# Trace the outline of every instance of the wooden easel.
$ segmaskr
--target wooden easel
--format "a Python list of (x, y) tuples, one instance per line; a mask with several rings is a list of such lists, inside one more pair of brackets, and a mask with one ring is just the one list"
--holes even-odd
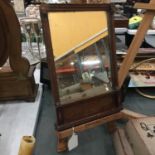
[[(140, 48), (141, 44), (142, 43), (151, 23), (155, 15), (155, 0), (151, 0), (149, 4), (143, 3), (136, 3), (134, 7), (135, 8), (147, 9), (146, 10), (146, 12), (135, 36), (129, 48), (126, 56), (119, 71), (118, 76), (118, 80), (119, 88), (121, 88), (126, 77), (137, 53), (139, 48)], [(88, 129), (93, 128), (99, 125), (106, 123), (111, 123), (117, 120), (122, 119), (133, 119), (137, 118), (146, 117), (146, 115), (141, 114), (133, 112), (129, 110), (125, 109), (124, 109), (118, 113), (112, 114), (114, 115), (109, 116), (87, 123), (77, 126), (74, 127), (74, 131), (77, 132), (81, 132)], [(61, 131), (58, 131), (57, 134), (58, 140), (57, 151), (60, 152), (65, 151), (67, 148), (67, 137), (71, 136), (73, 131), (72, 132), (72, 128)]]
[(134, 7), (135, 8), (146, 9), (146, 12), (141, 23), (135, 36), (127, 52), (127, 54), (122, 64), (122, 66), (119, 71), (118, 76), (118, 81), (120, 89), (126, 77), (131, 66), (140, 47), (149, 28), (155, 15), (155, 0), (151, 0), (150, 3), (136, 3)]
[[(14, 100), (20, 99), (24, 100), (31, 101), (35, 100), (35, 97), (37, 93), (37, 87), (38, 87), (35, 83), (34, 77), (33, 75), (34, 67), (30, 67), (28, 60), (22, 57), (21, 42), (21, 34), (19, 22), (13, 8), (10, 4), (9, 0), (1, 0), (0, 3), (0, 56), (0, 100)], [(9, 67), (4, 67), (4, 65), (8, 59), (9, 61)]]
[[(142, 114), (136, 113), (126, 109), (123, 109), (123, 110), (119, 112), (106, 117), (101, 118), (84, 124), (77, 126), (74, 127), (74, 131), (74, 132), (78, 133), (84, 131), (98, 126), (103, 124), (108, 123), (108, 128), (110, 132), (115, 130), (115, 126), (114, 122), (121, 119), (134, 119), (138, 118), (147, 117), (147, 116)], [(67, 146), (68, 138), (69, 137), (72, 135), (73, 131), (73, 129), (71, 128), (61, 131), (58, 131), (57, 134), (58, 143), (57, 144), (57, 152), (62, 152), (67, 150)]]

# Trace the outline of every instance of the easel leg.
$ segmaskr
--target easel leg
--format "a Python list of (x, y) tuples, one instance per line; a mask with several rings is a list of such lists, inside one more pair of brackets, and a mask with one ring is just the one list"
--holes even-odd
[(57, 152), (59, 153), (67, 150), (67, 138), (62, 139), (61, 140), (59, 136), (57, 136)]

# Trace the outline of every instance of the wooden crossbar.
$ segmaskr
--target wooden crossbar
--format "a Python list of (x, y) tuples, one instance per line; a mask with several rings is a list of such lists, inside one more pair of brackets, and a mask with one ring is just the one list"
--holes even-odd
[(155, 11), (155, 4), (151, 4), (141, 3), (136, 3), (134, 7), (136, 9), (143, 9)]
[[(116, 121), (120, 119), (134, 119), (139, 118), (146, 117), (148, 116), (138, 113), (125, 109), (123, 109), (123, 110), (117, 113), (113, 114), (109, 116), (104, 117), (90, 122), (77, 126), (74, 127), (74, 130), (74, 131), (78, 133), (79, 132), (86, 131), (84, 130), (90, 129), (95, 127), (109, 122)], [(69, 137), (71, 134), (72, 136), (73, 130), (72, 128), (70, 128), (62, 131), (58, 131), (57, 134), (60, 139), (67, 137)]]
[[(137, 7), (141, 5), (142, 6), (146, 8), (147, 8), (148, 5), (150, 7), (146, 12), (141, 23), (135, 36), (127, 52), (127, 54), (124, 60), (123, 61), (118, 74), (118, 84), (120, 88), (121, 88), (127, 75), (132, 64), (141, 45), (150, 26), (155, 15), (155, 8), (154, 5), (155, 7), (155, 0), (151, 0), (149, 4), (145, 4), (146, 6), (147, 7), (145, 7), (142, 2), (142, 4), (138, 3), (139, 4), (135, 5)], [(152, 8), (151, 11), (150, 9), (151, 8)], [(153, 9), (152, 7), (154, 7)]]

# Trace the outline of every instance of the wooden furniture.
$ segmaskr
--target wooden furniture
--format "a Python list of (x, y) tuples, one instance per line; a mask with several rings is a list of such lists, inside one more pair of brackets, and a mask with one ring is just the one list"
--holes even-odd
[[(22, 57), (21, 54), (21, 42), (20, 37), (21, 39), (20, 26), (18, 20), (14, 11), (12, 7), (9, 2), (10, 1), (0, 1), (0, 40), (1, 44), (0, 49), (0, 68), (1, 66), (0, 73), (0, 100), (11, 100), (15, 99), (30, 100), (35, 100), (35, 98), (37, 91), (37, 86), (35, 83), (33, 75), (34, 67), (30, 67), (28, 60)], [(9, 61), (9, 65), (5, 66), (4, 65), (8, 59)]]
[[(119, 90), (117, 88), (117, 79), (115, 52), (114, 42), (114, 38), (112, 26), (113, 26), (109, 19), (111, 18), (111, 14), (109, 13), (111, 9), (111, 5), (71, 5), (41, 5), (41, 13), (44, 32), (44, 37), (47, 50), (49, 67), (51, 79), (51, 86), (53, 91), (52, 93), (54, 97), (56, 105), (57, 113), (57, 130), (62, 130), (78, 125), (91, 121), (98, 118), (112, 114), (121, 110), (122, 108), (118, 94), (119, 94)], [(99, 51), (101, 49), (98, 49), (99, 54), (106, 57), (106, 64), (102, 64), (103, 60), (100, 60), (100, 57), (97, 57), (96, 52), (93, 47), (97, 48), (102, 48), (102, 44), (101, 43), (106, 41), (105, 38), (108, 40), (109, 44), (106, 45), (109, 51), (110, 48), (111, 53), (109, 53), (108, 57)], [(101, 22), (94, 29), (95, 20), (100, 21), (99, 20), (103, 18), (103, 21)], [(92, 61), (96, 65), (91, 65), (91, 69), (86, 63), (90, 63)], [(107, 65), (107, 69), (110, 73), (106, 73), (106, 71), (99, 71), (105, 69), (105, 65)], [(87, 24), (91, 24), (89, 29), (87, 34)], [(93, 78), (86, 77), (90, 73)], [(109, 77), (105, 74), (110, 74), (112, 76)], [(93, 20), (89, 20), (90, 17), (93, 17)], [(99, 85), (95, 83), (97, 79)], [(93, 74), (93, 72), (97, 72), (97, 74)], [(70, 77), (70, 81), (66, 80)], [(61, 26), (65, 27), (62, 30)], [(106, 14), (108, 18), (107, 20), (105, 14)], [(105, 48), (102, 49), (107, 52)], [(79, 35), (80, 31), (83, 32)], [(72, 41), (69, 45), (69, 43), (72, 39)], [(88, 47), (90, 48), (88, 49), (84, 50)], [(72, 75), (74, 78), (72, 81)], [(83, 35), (85, 37), (80, 37)], [(74, 81), (75, 77), (77, 79)], [(108, 79), (110, 77), (111, 81)], [(94, 78), (94, 81), (91, 79)], [(66, 12), (65, 14), (62, 12)], [(94, 38), (91, 36), (95, 36)], [(97, 43), (99, 47), (97, 47)], [(111, 44), (112, 46), (108, 46)], [(80, 27), (81, 29), (77, 28)], [(102, 61), (99, 63), (97, 62)], [(99, 76), (102, 75), (103, 77)]]
[(145, 36), (150, 26), (155, 15), (155, 7), (153, 7), (155, 4), (155, 0), (151, 0), (150, 3), (146, 4), (147, 3), (137, 3), (135, 4), (135, 8), (147, 9), (147, 10), (140, 25), (136, 34), (127, 52), (127, 54), (122, 64), (122, 66), (119, 71), (118, 75), (118, 79), (119, 87), (121, 87), (127, 75), (129, 70), (140, 47), (142, 42), (143, 42)]
[(114, 27), (117, 28), (128, 28), (128, 24), (129, 20), (127, 17), (121, 15), (119, 16), (115, 16), (114, 19)]
[[(63, 142), (65, 141), (66, 137), (70, 135), (70, 129), (75, 126), (75, 131), (79, 130), (80, 131), (85, 130), (89, 126), (91, 128), (108, 121), (104, 121), (109, 117), (113, 120), (122, 118), (119, 112), (122, 109), (120, 95), (119, 97), (120, 91), (117, 84), (117, 73), (115, 53), (115, 43), (112, 19), (112, 9), (111, 5), (107, 4), (100, 5), (96, 4), (87, 4), (81, 5), (67, 4), (51, 5), (43, 4), (41, 7), (41, 15), (43, 27), (45, 44), (46, 46), (52, 92), (56, 104), (57, 118), (56, 129), (58, 132), (58, 152), (66, 149)], [(64, 132), (69, 134), (61, 134)], [(88, 123), (93, 125), (86, 125)], [(71, 78), (74, 77), (74, 80)]]
[[(108, 116), (98, 119), (94, 120), (95, 121), (90, 121), (90, 122), (79, 125), (74, 127), (74, 130), (77, 133), (82, 132), (89, 129), (94, 128), (100, 125), (107, 123), (110, 128), (110, 130), (112, 130), (111, 125), (115, 125), (114, 122), (115, 121), (122, 119), (126, 120), (131, 119), (144, 118), (148, 116), (141, 114), (125, 109), (124, 109), (119, 112), (112, 115)], [(72, 135), (73, 131), (73, 129), (71, 128), (68, 129), (60, 131), (57, 131), (58, 142), (57, 147), (57, 151), (60, 152), (67, 150), (67, 143), (68, 137), (70, 137)]]
[[(57, 123), (56, 127), (58, 139), (58, 143), (57, 147), (58, 153), (67, 149), (67, 141), (68, 137), (72, 135), (73, 131), (72, 126), (75, 132), (80, 132), (85, 130), (96, 126), (101, 124), (115, 121), (119, 119), (125, 118), (129, 119), (131, 118), (144, 117), (146, 116), (139, 114), (127, 110), (119, 111), (122, 109), (121, 102), (120, 94), (120, 90), (128, 73), (130, 67), (135, 57), (141, 42), (142, 42), (144, 35), (150, 24), (152, 20), (154, 15), (154, 11), (148, 11), (144, 17), (143, 21), (129, 49), (127, 56), (124, 61), (119, 71), (118, 80), (117, 84), (117, 75), (115, 53), (115, 47), (113, 33), (113, 24), (110, 19), (112, 19), (111, 8), (110, 4), (98, 5), (97, 4), (91, 5), (66, 5), (41, 5), (41, 14), (44, 32), (45, 43), (47, 48), (48, 60), (52, 90), (52, 94), (54, 97), (56, 105), (57, 117)], [(58, 23), (54, 24), (56, 20), (54, 19), (62, 19), (59, 21), (64, 21), (62, 20), (67, 18), (57, 18), (56, 16), (57, 14), (62, 15), (65, 10), (65, 14), (69, 12), (69, 13), (81, 11), (82, 13), (94, 11), (105, 12), (108, 18), (107, 26), (108, 28), (108, 39), (110, 46), (107, 45), (111, 52), (110, 57), (111, 66), (113, 70), (111, 72), (111, 81), (113, 86), (111, 90), (106, 93), (101, 89), (101, 94), (93, 96), (95, 93), (89, 98), (77, 100), (73, 101), (71, 97), (67, 98), (63, 101), (60, 96), (59, 89), (60, 79), (57, 78), (59, 73), (74, 73), (77, 69), (73, 67), (66, 67), (61, 68), (59, 62), (64, 64), (68, 61), (68, 57), (75, 53), (80, 53), (79, 46), (73, 46), (72, 50), (61, 51), (61, 47), (63, 48), (75, 38), (79, 38), (74, 36), (69, 42), (64, 35), (68, 34), (66, 30), (65, 31), (66, 34), (63, 34), (64, 31), (64, 26)], [(76, 32), (77, 30), (80, 36), (84, 34), (81, 27), (73, 31), (69, 26), (78, 20), (77, 16), (74, 22), (70, 18), (68, 22), (72, 21), (72, 22), (67, 25), (69, 32)], [(83, 23), (87, 25), (88, 30), (92, 25), (94, 29), (94, 24), (87, 24), (84, 21), (78, 23)], [(55, 29), (59, 32), (59, 37), (55, 37)], [(74, 58), (70, 56), (70, 60), (74, 60)], [(89, 39), (84, 43), (88, 43), (90, 41)], [(90, 89), (91, 87), (87, 85), (87, 89)], [(91, 18), (85, 18), (93, 20), (92, 15)], [(61, 32), (59, 27), (63, 28)], [(62, 44), (62, 40), (66, 41)], [(76, 89), (71, 89), (73, 92)], [(54, 46), (56, 42), (58, 45)], [(154, 3), (152, 0), (150, 3)], [(59, 41), (55, 40), (59, 38)], [(56, 48), (60, 46), (60, 49)], [(69, 63), (74, 65), (75, 63)], [(68, 92), (66, 93), (70, 93), (70, 89)], [(107, 103), (107, 106), (104, 104)], [(64, 55), (61, 54), (64, 53)]]

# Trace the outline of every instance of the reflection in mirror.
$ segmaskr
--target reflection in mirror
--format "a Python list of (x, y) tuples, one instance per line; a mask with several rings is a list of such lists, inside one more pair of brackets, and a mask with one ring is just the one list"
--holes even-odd
[(55, 59), (56, 72), (59, 91), (60, 100), (61, 104), (71, 103), (80, 100), (104, 94), (110, 92), (112, 89), (111, 74), (111, 70), (108, 39), (108, 31), (107, 16), (106, 12), (102, 11), (88, 11), (82, 12), (68, 12), (64, 13), (58, 12), (57, 13), (53, 12), (48, 14), (52, 42), (53, 52)]

